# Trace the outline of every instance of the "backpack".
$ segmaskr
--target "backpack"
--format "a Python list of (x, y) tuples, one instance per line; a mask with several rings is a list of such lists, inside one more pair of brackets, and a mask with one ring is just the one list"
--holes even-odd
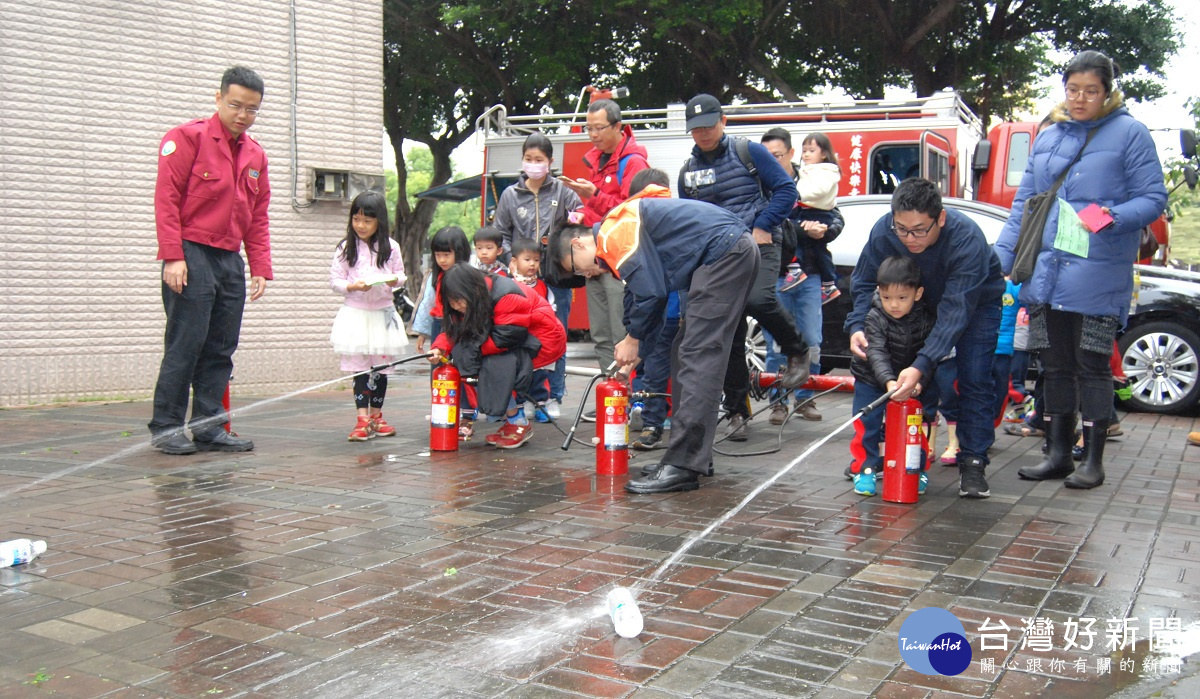
[[(787, 267), (795, 257), (799, 241), (795, 223), (786, 217), (781, 224), (781, 264), (779, 276), (787, 274)], [(762, 189), (762, 181), (758, 174), (757, 167), (749, 151), (749, 142), (747, 138), (730, 135), (729, 139), (739, 159), (747, 169), (751, 176), (759, 182), (760, 190)], [(684, 174), (692, 170), (695, 159), (693, 155), (682, 165), (678, 178), (679, 182), (683, 180)]]

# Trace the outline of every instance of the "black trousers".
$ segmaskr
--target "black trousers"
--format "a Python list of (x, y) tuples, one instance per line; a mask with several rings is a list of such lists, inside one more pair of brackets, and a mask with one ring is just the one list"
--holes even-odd
[(782, 354), (788, 358), (802, 353), (808, 348), (797, 331), (793, 319), (778, 301), (776, 287), (780, 262), (781, 250), (779, 244), (757, 245), (760, 256), (760, 264), (743, 314), (739, 314), (738, 322), (734, 331), (732, 348), (729, 353), (724, 382), (724, 397), (723, 406), (728, 413), (749, 417), (749, 372), (745, 358), (745, 344), (748, 328), (746, 316), (753, 317), (779, 343)]
[(187, 269), (187, 284), (178, 295), (163, 282), (162, 295), (167, 319), (164, 340), (164, 353), (155, 389), (153, 415), (149, 427), (152, 435), (183, 427), (187, 416), (189, 389), (193, 395), (191, 425), (193, 434), (210, 434), (221, 428), (226, 420), (219, 417), (223, 411), (222, 399), (232, 372), (232, 356), (237, 347), (246, 295), (243, 259), (239, 253), (184, 241), (183, 246)]
[(1074, 414), (1078, 409), (1084, 421), (1105, 421), (1111, 418), (1113, 399), (1112, 375), (1109, 360), (1111, 352), (1103, 353), (1086, 350), (1081, 347), (1083, 314), (1048, 309), (1047, 322), (1049, 347), (1041, 350), (1039, 354), (1044, 373), (1045, 410), (1048, 415)]
[[(671, 363), (673, 415), (668, 446), (661, 462), (705, 474), (711, 461), (718, 417), (715, 407), (718, 400), (725, 361), (733, 341), (733, 329), (746, 303), (751, 281), (758, 271), (759, 257), (751, 237), (747, 233), (720, 259), (695, 270), (686, 298), (685, 315), (673, 344)], [(777, 274), (778, 258), (771, 274)]]

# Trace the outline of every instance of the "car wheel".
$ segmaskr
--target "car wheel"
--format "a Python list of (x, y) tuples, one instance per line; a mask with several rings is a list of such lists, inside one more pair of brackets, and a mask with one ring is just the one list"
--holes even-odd
[(1192, 407), (1200, 397), (1200, 337), (1191, 328), (1168, 321), (1155, 321), (1141, 324), (1131, 328), (1122, 335), (1118, 343), (1123, 369), (1129, 380), (1132, 396), (1124, 405), (1135, 410), (1154, 413), (1177, 413)]
[(757, 320), (751, 317), (747, 317), (747, 330), (745, 344), (745, 352), (747, 365), (750, 370), (765, 371), (767, 352), (766, 342), (762, 329)]

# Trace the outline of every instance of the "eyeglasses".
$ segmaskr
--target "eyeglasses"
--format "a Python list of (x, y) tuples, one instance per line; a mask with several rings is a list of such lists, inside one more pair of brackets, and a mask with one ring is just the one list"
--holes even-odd
[(573, 245), (570, 247), (570, 251), (571, 275), (574, 276), (579, 276), (576, 267), (575, 259), (574, 257), (575, 253), (575, 249)]
[(611, 123), (601, 127), (595, 127), (589, 126), (584, 129), (588, 135), (595, 135), (600, 133), (609, 128), (610, 128), (616, 125)]
[(908, 235), (916, 239), (923, 239), (929, 235), (933, 227), (937, 225), (936, 219), (923, 229), (908, 229), (893, 223), (892, 229), (897, 236), (903, 239)]
[(1089, 88), (1082, 90), (1076, 88), (1066, 87), (1065, 93), (1068, 100), (1074, 100), (1078, 99), (1082, 96), (1086, 102), (1096, 102), (1103, 94), (1102, 90), (1095, 88)]
[(232, 112), (244, 114), (251, 117), (255, 117), (260, 113), (260, 108), (256, 107), (246, 107), (242, 105), (228, 103), (223, 101), (223, 105)]

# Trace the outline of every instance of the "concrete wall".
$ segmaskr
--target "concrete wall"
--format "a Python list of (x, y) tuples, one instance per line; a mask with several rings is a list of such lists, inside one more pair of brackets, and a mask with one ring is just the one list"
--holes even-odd
[[(298, 196), (303, 202), (308, 168), (313, 165), (374, 173), (382, 172), (381, 0), (295, 0), (297, 94), (290, 94), (290, 2), (278, 0), (121, 2), (117, 1), (5, 0), (0, 25), (0, 302), (0, 406), (150, 395), (157, 375), (164, 325), (153, 211), (157, 148), (164, 131), (191, 119), (211, 116), (222, 71), (238, 63), (257, 70), (267, 85), (261, 113), (250, 133), (263, 145), (269, 158), (273, 196), (270, 208), (274, 276), (264, 297), (246, 308), (235, 372), (235, 393), (273, 394), (338, 376), (337, 361), (328, 344), (328, 330), (341, 300), (328, 289), (328, 272), (334, 246), (345, 232), (348, 204), (328, 201), (300, 211), (292, 208), (292, 172), (300, 171)], [(294, 125), (289, 118), (293, 98), (298, 114)], [(296, 163), (290, 152), (294, 129), (297, 149)]]

